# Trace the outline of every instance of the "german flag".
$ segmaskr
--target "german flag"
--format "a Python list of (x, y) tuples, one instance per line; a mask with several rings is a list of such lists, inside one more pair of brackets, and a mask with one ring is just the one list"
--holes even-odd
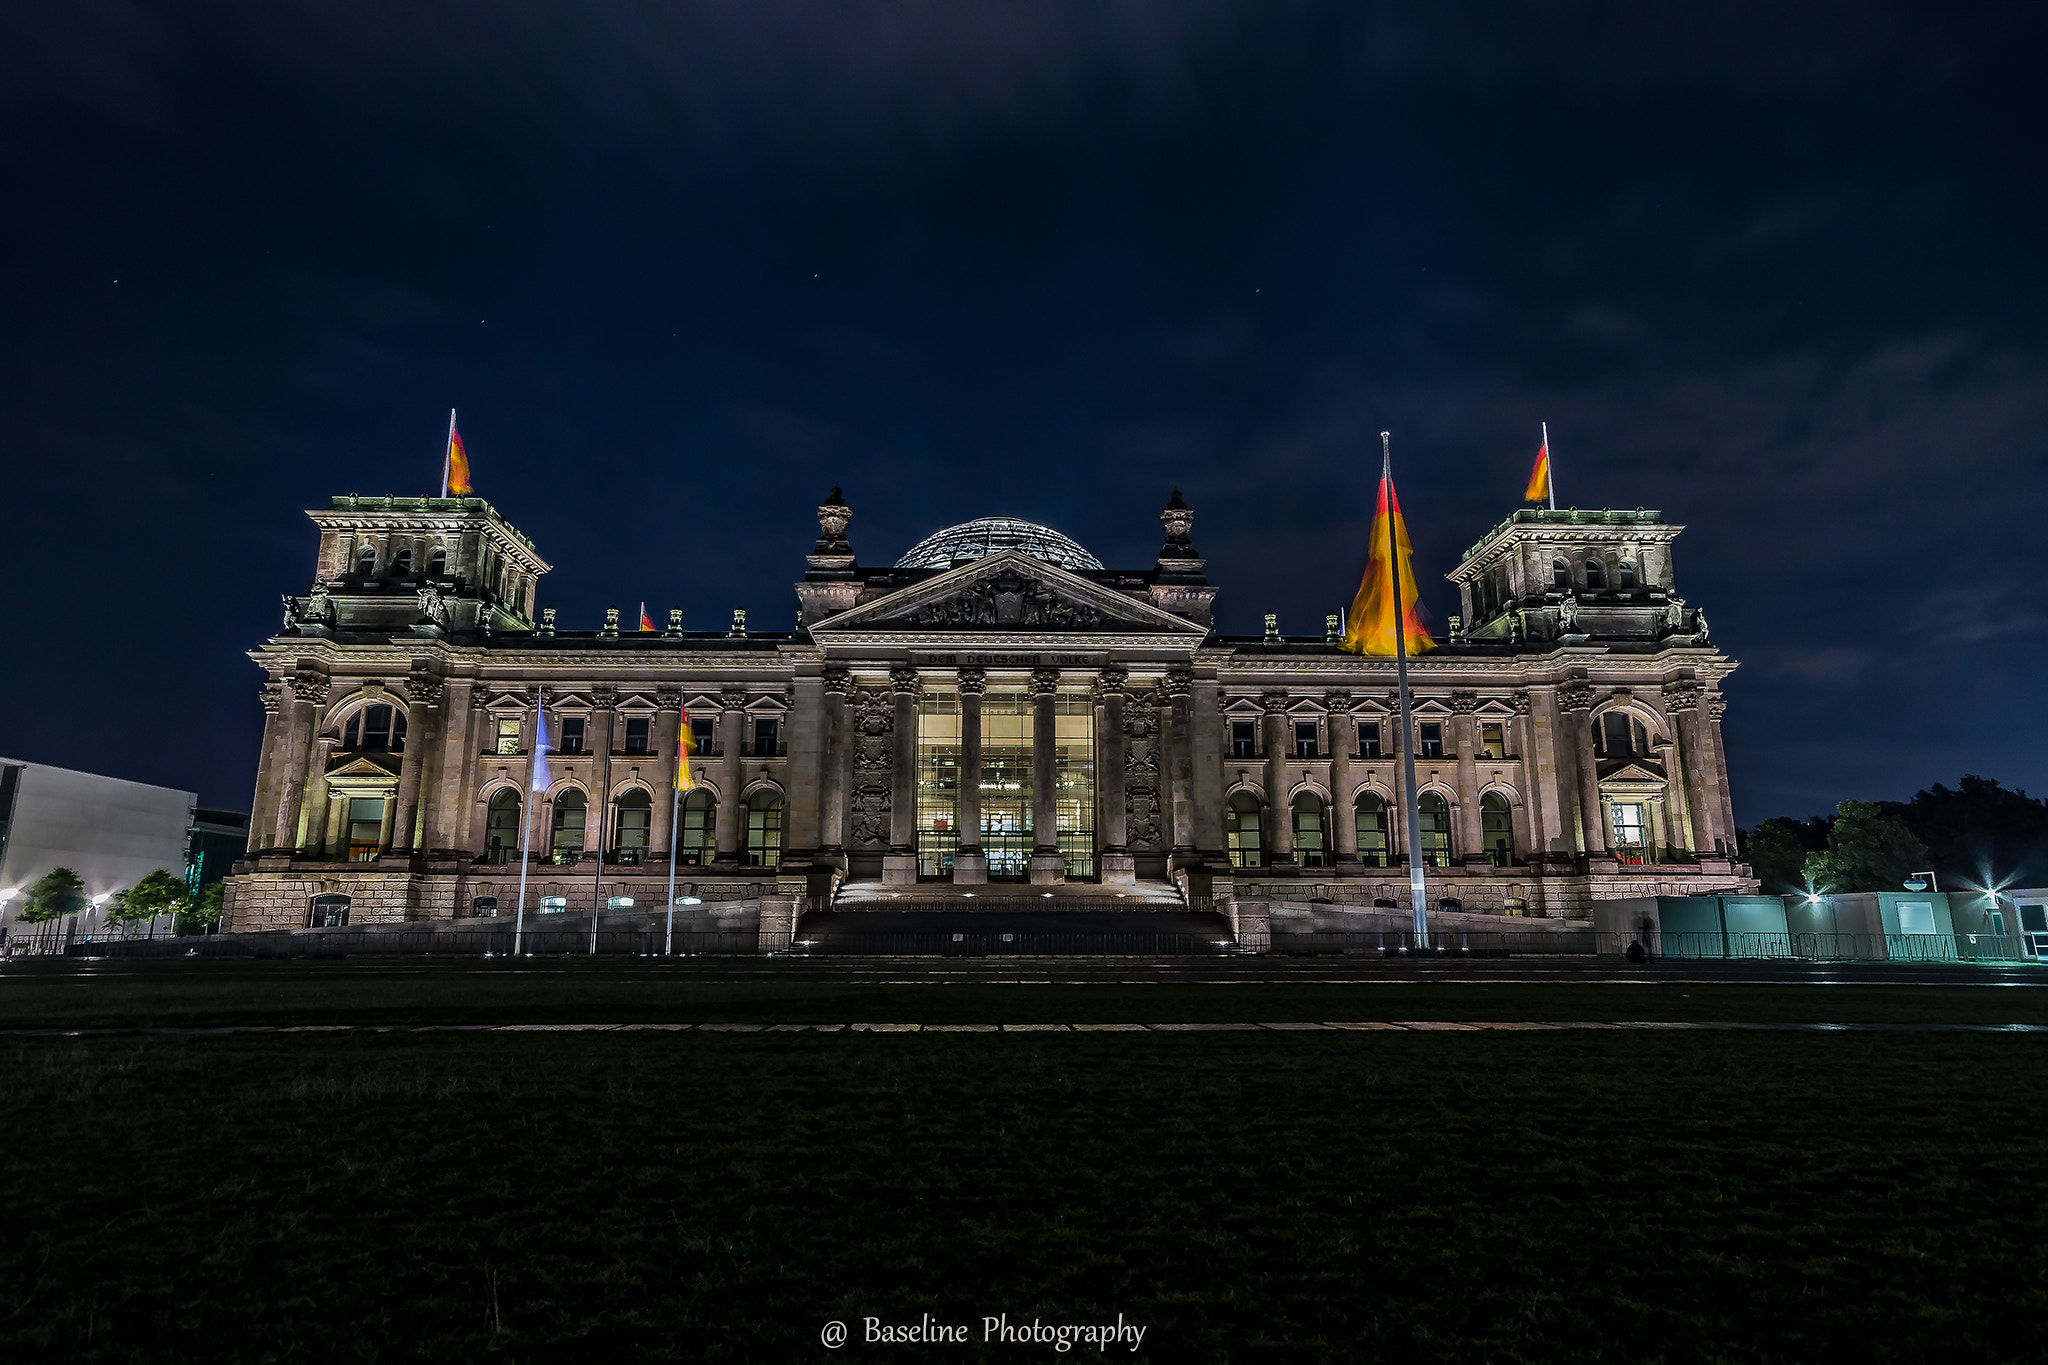
[(1397, 652), (1397, 622), (1401, 623), (1406, 652), (1413, 655), (1435, 647), (1419, 616), (1417, 587), (1412, 568), (1412, 546), (1401, 515), (1390, 472), (1383, 472), (1372, 529), (1368, 562), (1364, 576), (1348, 614), (1342, 649), (1366, 656), (1394, 656)]

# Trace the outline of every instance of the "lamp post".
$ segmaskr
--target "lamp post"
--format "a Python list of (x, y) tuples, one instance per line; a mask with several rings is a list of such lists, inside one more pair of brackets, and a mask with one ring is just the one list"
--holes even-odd
[(1932, 889), (1938, 891), (1938, 886), (1933, 870), (1911, 872), (1903, 884), (1904, 889), (1915, 893)]
[[(89, 904), (93, 917), (93, 922), (97, 921), (99, 914), (107, 901), (111, 898), (112, 893), (102, 893), (89, 899)], [(92, 941), (94, 936), (91, 930), (93, 924), (89, 923), (88, 932), (86, 936), (88, 941)]]

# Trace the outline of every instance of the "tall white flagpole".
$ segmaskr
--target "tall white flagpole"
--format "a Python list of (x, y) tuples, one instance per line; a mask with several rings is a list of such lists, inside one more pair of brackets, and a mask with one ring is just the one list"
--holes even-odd
[(1546, 487), (1549, 503), (1549, 510), (1556, 510), (1555, 485), (1555, 467), (1554, 458), (1548, 448), (1547, 420), (1541, 423), (1542, 433), (1542, 446), (1545, 463)]
[(448, 495), (448, 484), (453, 443), (456, 429), (456, 410), (451, 407), (449, 430), (444, 446), (444, 461), (441, 482), (440, 498), (446, 499)]
[(1398, 693), (1406, 803), (1405, 818), (1415, 939), (1419, 949), (1428, 947), (1427, 907), (1423, 855), (1419, 840), (1419, 811), (1405, 644), (1406, 624), (1400, 555), (1394, 517), (1396, 504), (1391, 476), (1390, 433), (1383, 432), (1383, 480), (1388, 491), (1389, 551), (1393, 580)]

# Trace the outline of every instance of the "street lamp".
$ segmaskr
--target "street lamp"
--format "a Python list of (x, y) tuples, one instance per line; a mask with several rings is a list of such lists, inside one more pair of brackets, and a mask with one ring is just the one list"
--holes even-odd
[(1911, 872), (1903, 884), (1905, 889), (1912, 892), (1919, 892), (1931, 889), (1938, 889), (1934, 872), (1930, 870)]

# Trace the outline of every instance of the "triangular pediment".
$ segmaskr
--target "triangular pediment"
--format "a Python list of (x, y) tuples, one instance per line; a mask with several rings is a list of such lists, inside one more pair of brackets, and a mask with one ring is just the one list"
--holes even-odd
[(345, 756), (337, 761), (331, 761), (326, 775), (331, 780), (345, 778), (389, 779), (395, 777), (401, 760), (398, 754), (379, 752)]
[(1209, 634), (1207, 628), (1048, 563), (1013, 551), (1005, 551), (958, 567), (811, 625), (812, 636), (881, 631), (921, 634), (982, 634), (1015, 632), (1048, 635), (1136, 632), (1197, 640)]
[(1666, 780), (1664, 774), (1654, 766), (1637, 761), (1624, 760), (1616, 767), (1600, 773), (1599, 778), (1600, 783), (1638, 783), (1661, 784)]

